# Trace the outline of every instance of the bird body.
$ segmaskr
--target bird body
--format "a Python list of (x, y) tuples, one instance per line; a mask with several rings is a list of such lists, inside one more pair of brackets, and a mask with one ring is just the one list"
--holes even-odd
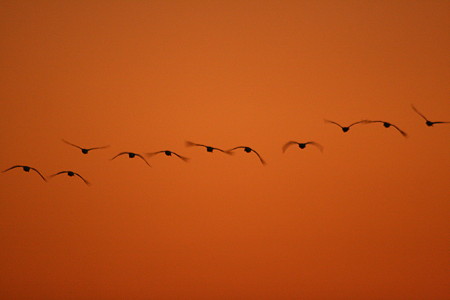
[(385, 128), (393, 127), (401, 134), (405, 137), (409, 136), (407, 134), (407, 133), (402, 130), (397, 126), (391, 123), (385, 121), (375, 120), (368, 120), (364, 123), (382, 123)]
[(231, 151), (242, 148), (247, 153), (254, 152), (258, 157), (261, 163), (264, 165), (266, 164), (266, 161), (262, 158), (258, 152), (251, 148), (247, 146), (239, 146), (228, 150), (225, 152), (231, 153)]
[(292, 141), (288, 141), (282, 148), (282, 152), (284, 153), (287, 149), (289, 147), (292, 145), (297, 144), (300, 149), (304, 149), (307, 145), (311, 145), (316, 146), (322, 153), (323, 151), (323, 146), (316, 142), (312, 141), (302, 143), (300, 142)]
[(112, 160), (118, 157), (119, 156), (124, 155), (128, 155), (129, 158), (139, 157), (140, 158), (150, 167), (151, 167), (147, 160), (141, 155), (137, 153), (131, 152), (122, 152), (118, 154), (109, 160)]
[(164, 153), (167, 156), (172, 156), (172, 154), (176, 156), (182, 160), (186, 162), (190, 159), (189, 158), (182, 156), (172, 151), (168, 150), (161, 150), (163, 151), (158, 151), (154, 152), (146, 153), (147, 156), (153, 156), (160, 153)]
[(366, 123), (367, 121), (368, 120), (363, 120), (355, 122), (347, 126), (343, 126), (336, 122), (325, 119), (324, 121), (328, 123), (334, 124), (340, 127), (344, 133), (348, 132), (352, 126), (363, 123)]
[(450, 122), (444, 121), (431, 121), (429, 120), (421, 113), (412, 105), (411, 104), (412, 109), (418, 114), (425, 120), (425, 124), (429, 127), (433, 126), (435, 124), (446, 124), (450, 123)]
[(90, 182), (85, 179), (79, 174), (75, 172), (71, 171), (61, 171), (59, 172), (54, 174), (49, 177), (52, 177), (62, 174), (66, 173), (69, 177), (78, 176), (81, 180), (82, 178), (83, 182), (87, 185), (90, 185)]
[(206, 151), (211, 153), (212, 152), (215, 150), (225, 153), (230, 154), (232, 153), (227, 153), (227, 152), (221, 149), (215, 147), (202, 144), (199, 144), (188, 141), (186, 141), (186, 146), (197, 146), (206, 148)]
[(36, 169), (32, 167), (23, 165), (15, 165), (1, 172), (6, 172), (15, 168), (22, 168), (22, 170), (26, 172), (30, 172), (30, 170), (32, 170), (36, 172), (44, 181), (47, 181), (47, 179)]
[(105, 146), (98, 147), (86, 148), (81, 147), (75, 144), (69, 142), (63, 139), (62, 140), (63, 142), (67, 144), (77, 148), (80, 149), (83, 154), (88, 154), (89, 152), (90, 151), (99, 149), (103, 149), (109, 147), (109, 145)]

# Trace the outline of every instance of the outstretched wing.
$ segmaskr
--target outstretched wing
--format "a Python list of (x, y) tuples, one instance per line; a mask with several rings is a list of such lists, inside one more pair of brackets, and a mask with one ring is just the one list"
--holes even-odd
[(17, 165), (13, 166), (1, 172), (6, 172), (12, 169), (20, 167), (25, 167), (21, 165)]
[(362, 121), (358, 121), (350, 124), (348, 127), (351, 127), (358, 124), (363, 123), (368, 123), (371, 121), (367, 120), (360, 120)]
[(246, 146), (238, 146), (236, 147), (235, 147), (231, 149), (225, 151), (226, 153), (230, 153), (231, 155), (231, 151), (241, 148), (246, 148)]
[(51, 175), (48, 177), (53, 177), (59, 175), (60, 174), (67, 173), (70, 171), (61, 171), (59, 172)]
[(42, 179), (47, 182), (47, 180), (38, 170), (34, 168), (29, 168), (39, 174)]
[(431, 123), (435, 124), (449, 124), (450, 122), (442, 121), (438, 121), (434, 122)]
[(317, 147), (317, 149), (318, 147), (320, 151), (323, 152), (323, 148), (324, 149), (322, 145), (318, 143), (313, 141), (310, 141), (305, 144), (308, 144), (313, 145)]
[(80, 174), (76, 173), (74, 173), (74, 174), (83, 180), (86, 185), (90, 185), (90, 182), (83, 178)]
[(411, 105), (411, 108), (425, 120), (425, 121), (429, 121), (423, 114), (416, 109), (414, 105)]
[(325, 122), (334, 124), (342, 128), (344, 127), (342, 126), (336, 122), (330, 120), (324, 119)]
[(294, 141), (290, 141), (288, 142), (284, 145), (283, 145), (282, 150), (283, 154), (287, 149), (287, 148), (294, 144), (298, 144), (299, 143)]
[(262, 158), (258, 152), (252, 149), (252, 150), (258, 157), (263, 165), (266, 165), (266, 161)]
[(402, 130), (397, 126), (393, 124), (390, 125), (392, 126), (400, 132), (404, 137), (408, 137), (407, 133)]
[(150, 167), (152, 166), (148, 163), (148, 162), (143, 156), (139, 154), (135, 154), (136, 156), (140, 158)]
[(198, 146), (207, 147), (207, 146), (202, 144), (194, 143), (190, 141), (187, 141), (185, 142), (186, 146)]
[(189, 158), (182, 156), (174, 152), (171, 153), (175, 155), (184, 161), (186, 162), (190, 159)]
[(107, 148), (111, 146), (110, 145), (106, 145), (106, 146), (95, 147), (86, 149), (88, 151), (94, 150)]
[(124, 154), (128, 154), (130, 152), (122, 152), (118, 154), (117, 155), (110, 159), (111, 160), (115, 159), (115, 158)]
[(147, 153), (144, 154), (148, 156), (149, 156), (149, 157), (160, 153), (164, 153), (166, 151), (164, 150), (160, 151)]
[(82, 149), (83, 149), (83, 148), (79, 146), (69, 142), (63, 139), (62, 140), (63, 142), (77, 148)]

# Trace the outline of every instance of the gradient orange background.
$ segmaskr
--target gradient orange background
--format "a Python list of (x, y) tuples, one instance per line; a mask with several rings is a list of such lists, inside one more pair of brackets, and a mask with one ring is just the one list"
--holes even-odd
[[(437, 125), (429, 129), (409, 105), (413, 104), (432, 120), (450, 121), (449, 81), (450, 75), (450, 1), (0, 1), (1, 51), (0, 125), (1, 131), (0, 169), (17, 164), (30, 164), (48, 175), (63, 170), (77, 171), (93, 183), (89, 188), (78, 179), (59, 175), (46, 184), (35, 174), (14, 170), (0, 174), (0, 271), (0, 299), (449, 299), (450, 125)], [(269, 164), (264, 168), (254, 155), (239, 151), (233, 156), (185, 147), (185, 139), (226, 149), (245, 144), (259, 151)], [(148, 152), (169, 149), (191, 158), (189, 163), (161, 155), (149, 159), (152, 169), (137, 159), (108, 160), (120, 151)], [(345, 124), (365, 118), (388, 120), (411, 134), (408, 139), (378, 124), (360, 125), (343, 134), (338, 127), (323, 122), (324, 117)], [(303, 150), (293, 147), (282, 155), (281, 146), (289, 140), (315, 140), (326, 147), (323, 154), (310, 146)], [(61, 142), (62, 138), (87, 147), (111, 144), (110, 148), (82, 155), (80, 151)]]

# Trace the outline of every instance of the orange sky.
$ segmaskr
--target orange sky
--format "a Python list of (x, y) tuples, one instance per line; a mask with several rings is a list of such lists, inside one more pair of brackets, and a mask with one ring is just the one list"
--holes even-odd
[[(0, 174), (0, 299), (445, 299), (449, 293), (450, 176), (450, 125), (425, 126), (424, 120), (411, 109), (412, 103), (431, 120), (450, 121), (449, 81), (450, 75), (450, 1), (399, 1), (1, 1), (0, 6), (0, 86), (1, 170), (20, 164), (33, 166), (47, 176), (62, 170), (74, 170), (93, 183), (89, 188), (79, 179), (61, 175), (44, 182), (35, 174), (16, 169)], [(189, 163), (162, 155), (149, 158), (151, 169), (138, 159), (111, 158), (121, 151), (149, 152), (169, 149), (191, 158)], [(187, 140), (227, 149), (242, 145), (256, 149), (269, 164), (262, 166), (255, 155), (239, 150), (232, 156), (184, 146)], [(387, 120), (409, 133), (409, 139), (379, 124), (356, 125), (345, 135), (336, 125), (324, 123), (323, 118), (346, 124), (363, 119)], [(280, 147), (289, 140), (318, 142), (325, 147), (323, 154), (311, 145), (302, 150), (293, 146), (283, 155)], [(111, 145), (108, 149), (93, 151), (86, 156), (60, 139), (88, 147)]]

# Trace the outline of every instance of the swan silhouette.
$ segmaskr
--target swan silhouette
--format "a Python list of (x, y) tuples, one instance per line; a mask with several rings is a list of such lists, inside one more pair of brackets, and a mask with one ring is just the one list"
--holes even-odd
[(407, 134), (407, 133), (402, 130), (397, 126), (391, 123), (385, 121), (375, 120), (368, 120), (364, 122), (367, 123), (382, 123), (385, 128), (393, 127), (401, 134), (405, 137), (409, 136)]
[(172, 154), (173, 154), (182, 160), (186, 162), (190, 159), (189, 158), (182, 156), (172, 151), (168, 150), (164, 150), (155, 152), (147, 153), (145, 154), (150, 157), (157, 154), (162, 153), (163, 153), (167, 156), (172, 156)]
[(6, 172), (15, 168), (21, 168), (26, 172), (30, 172), (30, 170), (32, 170), (36, 172), (44, 181), (47, 181), (47, 179), (36, 169), (32, 167), (23, 165), (15, 165), (1, 172)]
[(262, 158), (258, 152), (251, 148), (246, 146), (238, 146), (236, 147), (235, 147), (226, 151), (226, 152), (231, 153), (231, 151), (233, 151), (240, 148), (243, 148), (246, 153), (254, 152), (256, 154), (263, 165), (266, 165), (266, 161)]
[(312, 141), (307, 142), (303, 143), (301, 143), (294, 141), (288, 141), (282, 148), (282, 152), (284, 153), (287, 149), (289, 147), (292, 145), (297, 144), (300, 149), (304, 149), (307, 145), (313, 145), (317, 147), (322, 153), (323, 151), (323, 146), (316, 142)]
[(426, 121), (425, 124), (430, 127), (434, 125), (435, 124), (443, 124), (450, 123), (450, 122), (446, 121), (431, 121), (429, 120), (421, 113), (412, 105), (411, 104), (412, 109), (418, 114)]
[(362, 123), (366, 123), (367, 121), (368, 120), (363, 120), (355, 122), (347, 126), (343, 126), (339, 124), (336, 122), (330, 120), (324, 119), (325, 122), (334, 124), (340, 127), (344, 133), (349, 131), (350, 127), (351, 127), (358, 124)]
[(83, 154), (88, 154), (88, 152), (92, 150), (103, 149), (109, 147), (109, 145), (105, 146), (97, 147), (88, 148), (84, 148), (69, 142), (63, 139), (62, 140), (63, 142), (67, 144), (77, 148), (80, 149)]
[(227, 152), (221, 149), (214, 147), (201, 144), (194, 143), (190, 141), (186, 141), (186, 146), (198, 146), (206, 148), (206, 151), (209, 152), (213, 152), (215, 150), (225, 153), (229, 154), (233, 154), (228, 152)]
[(69, 177), (77, 176), (81, 179), (83, 180), (86, 185), (90, 185), (90, 182), (85, 179), (79, 174), (75, 172), (71, 171), (61, 171), (59, 172), (54, 174), (49, 177), (52, 177), (57, 176), (57, 175), (66, 173)]
[(145, 158), (141, 155), (137, 153), (129, 152), (122, 152), (118, 154), (109, 160), (112, 160), (118, 157), (119, 156), (127, 154), (129, 158), (139, 157), (140, 158), (150, 167), (151, 167), (150, 165)]

